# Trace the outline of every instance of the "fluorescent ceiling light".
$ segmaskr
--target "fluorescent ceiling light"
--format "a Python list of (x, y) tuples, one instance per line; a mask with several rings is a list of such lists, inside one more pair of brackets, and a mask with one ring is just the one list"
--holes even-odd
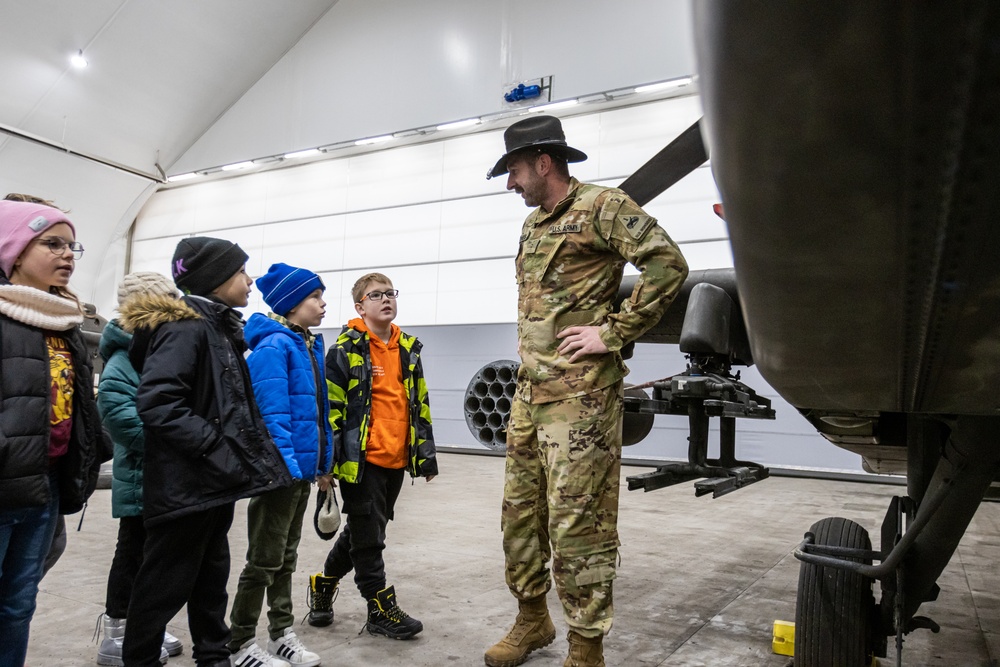
[(197, 177), (198, 174), (194, 172), (188, 172), (190, 173), (185, 173), (173, 175), (167, 177), (167, 182), (176, 182), (188, 180)]
[(689, 84), (693, 81), (691, 77), (684, 77), (684, 78), (636, 87), (635, 92), (640, 94), (660, 91), (684, 86)]
[(608, 91), (606, 95), (609, 99), (613, 100), (635, 94), (637, 90), (634, 88), (625, 88), (621, 89), (617, 89), (612, 91)]
[(355, 145), (359, 146), (376, 144), (385, 142), (393, 139), (393, 135), (384, 135), (380, 136), (356, 140)]
[(528, 111), (535, 112), (547, 111), (571, 107), (578, 104), (578, 99), (573, 99), (532, 107)]
[(230, 171), (246, 169), (254, 166), (253, 161), (246, 161), (227, 165), (221, 167), (221, 171)]
[(481, 120), (480, 118), (470, 118), (462, 120), (443, 124), (436, 126), (437, 131), (441, 131), (464, 128), (480, 124)]
[(348, 141), (322, 146), (317, 149), (323, 153), (342, 149), (350, 147), (355, 145), (353, 141)]
[(81, 69), (86, 68), (89, 64), (88, 60), (84, 56), (81, 48), (77, 53), (73, 54), (70, 59), (71, 64), (77, 69)]
[(284, 154), (283, 157), (286, 159), (293, 159), (309, 157), (318, 155), (322, 152), (317, 148), (310, 149), (302, 150)]

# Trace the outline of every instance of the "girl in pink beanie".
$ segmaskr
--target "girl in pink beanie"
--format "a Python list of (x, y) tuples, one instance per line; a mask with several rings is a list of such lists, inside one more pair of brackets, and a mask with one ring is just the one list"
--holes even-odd
[[(34, 203), (3, 200), (0, 204), (0, 268), (6, 277), (13, 282), (13, 272), (20, 263), (20, 256), (33, 240), (48, 231), (47, 236), (60, 236), (70, 242), (75, 241), (75, 228), (62, 211), (53, 207)], [(68, 282), (70, 276), (66, 275), (64, 285)]]
[(80, 511), (96, 485), (100, 463), (110, 457), (110, 445), (105, 442), (93, 395), (92, 369), (80, 325), (84, 317), (78, 300), (67, 287), (83, 248), (75, 239), (75, 228), (60, 210), (35, 203), (0, 200), (0, 363), (5, 371), (0, 377), (0, 485), (0, 638), (0, 665), (24, 665), (30, 624), (35, 608), (37, 590), (58, 517)]

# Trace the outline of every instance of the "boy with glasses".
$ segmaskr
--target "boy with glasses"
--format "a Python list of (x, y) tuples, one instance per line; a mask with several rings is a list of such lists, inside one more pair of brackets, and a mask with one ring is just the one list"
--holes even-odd
[[(409, 639), (423, 630), (422, 623), (406, 614), (397, 604), (394, 587), (387, 586), (382, 552), (385, 548), (385, 531), (404, 479), (404, 469), (413, 477), (424, 476), (428, 482), (438, 473), (427, 390), (420, 357), (421, 345), (417, 339), (402, 332), (395, 323), (398, 293), (387, 276), (372, 272), (358, 279), (351, 292), (359, 318), (351, 319), (325, 357), (334, 445), (333, 477), (339, 478), (346, 524), (327, 557), (323, 572), (310, 577), (310, 626), (327, 626), (333, 622), (332, 604), (340, 580), (353, 569), (355, 582), (368, 605), (366, 630), (396, 639)], [(321, 478), (320, 489), (327, 490), (331, 482)]]

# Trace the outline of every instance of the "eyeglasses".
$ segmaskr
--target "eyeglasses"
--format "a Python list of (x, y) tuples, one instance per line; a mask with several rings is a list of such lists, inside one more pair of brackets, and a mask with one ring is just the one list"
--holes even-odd
[(399, 289), (389, 289), (391, 290), (379, 291), (373, 291), (364, 295), (359, 303), (364, 301), (366, 298), (372, 301), (380, 301), (384, 296), (390, 299), (396, 299), (399, 293)]
[(75, 259), (80, 259), (84, 251), (84, 246), (79, 242), (69, 242), (59, 237), (52, 237), (40, 240), (39, 244), (48, 247), (51, 252), (58, 256), (63, 256), (67, 248), (71, 251)]

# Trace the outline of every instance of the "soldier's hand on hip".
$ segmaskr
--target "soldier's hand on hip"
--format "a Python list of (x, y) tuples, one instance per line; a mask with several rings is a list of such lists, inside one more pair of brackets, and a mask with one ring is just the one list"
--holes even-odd
[(572, 354), (569, 359), (571, 363), (586, 355), (608, 353), (609, 349), (601, 339), (599, 335), (600, 327), (596, 326), (571, 326), (558, 333), (556, 337), (564, 340), (557, 350), (563, 356)]

